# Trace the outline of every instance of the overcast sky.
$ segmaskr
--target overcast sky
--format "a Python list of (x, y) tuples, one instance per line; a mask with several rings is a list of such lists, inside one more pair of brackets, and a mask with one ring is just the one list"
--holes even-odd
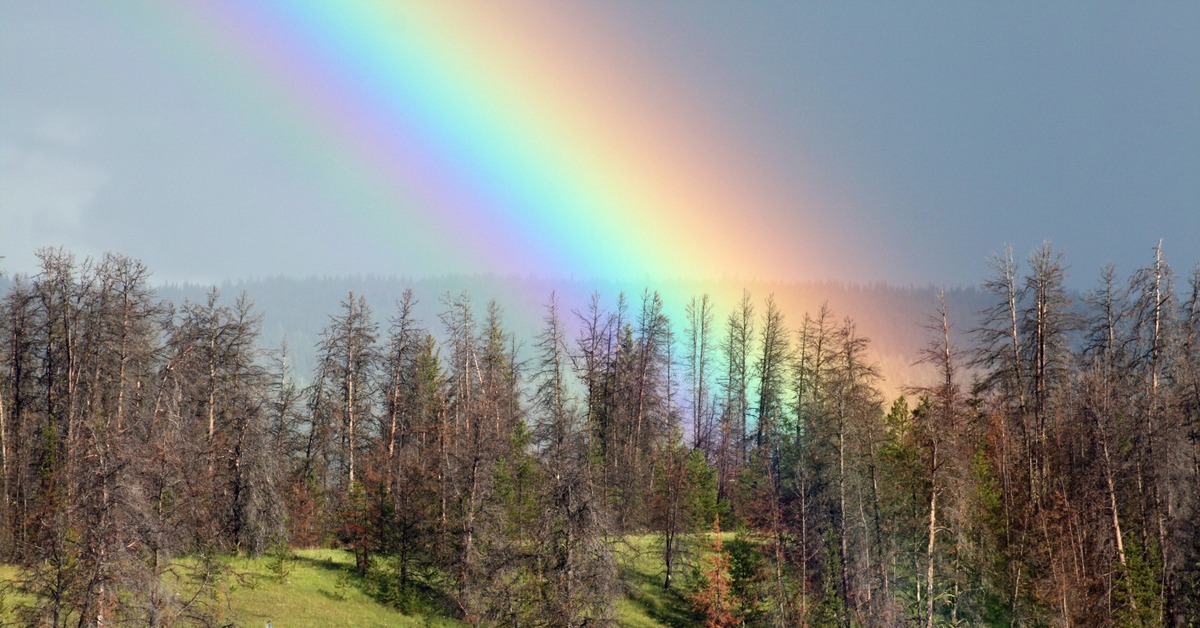
[[(826, 208), (839, 225), (837, 247), (865, 262), (829, 279), (963, 285), (979, 283), (989, 255), (1010, 243), (1021, 257), (1046, 239), (1065, 252), (1077, 287), (1090, 287), (1101, 264), (1114, 261), (1122, 273), (1148, 261), (1159, 237), (1176, 269), (1186, 273), (1200, 257), (1200, 3), (1088, 2), (834, 3), (786, 2), (629, 2), (598, 2), (590, 10), (619, 34), (616, 40), (685, 90), (696, 106), (747, 147), (764, 178)], [(327, 186), (287, 152), (287, 127), (274, 127), (225, 80), (194, 60), (207, 44), (171, 31), (181, 25), (141, 4), (120, 2), (0, 1), (0, 256), (4, 273), (32, 271), (35, 248), (60, 245), (82, 256), (116, 250), (141, 259), (164, 281), (349, 274), (431, 275), (443, 270), (485, 273), (489, 268), (448, 268), (395, 257), (335, 203), (344, 191), (347, 203), (376, 203), (371, 192)]]

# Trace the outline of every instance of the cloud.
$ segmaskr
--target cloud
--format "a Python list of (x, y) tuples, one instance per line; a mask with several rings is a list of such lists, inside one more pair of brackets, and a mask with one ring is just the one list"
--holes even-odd
[(78, 245), (86, 212), (93, 204), (108, 180), (108, 175), (101, 169), (69, 154), (60, 147), (79, 140), (79, 131), (64, 127), (52, 128), (57, 137), (45, 137), (52, 143), (35, 146), (7, 143), (0, 144), (0, 219), (0, 250), (14, 253), (18, 259), (45, 245)]
[(91, 125), (79, 117), (63, 113), (51, 113), (43, 116), (34, 127), (35, 136), (52, 145), (66, 149), (79, 147), (88, 141), (93, 135), (93, 129)]

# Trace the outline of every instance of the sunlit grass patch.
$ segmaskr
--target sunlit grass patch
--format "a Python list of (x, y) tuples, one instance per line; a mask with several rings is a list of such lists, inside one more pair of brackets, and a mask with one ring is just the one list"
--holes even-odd
[[(297, 550), (277, 550), (260, 557), (218, 557), (213, 581), (206, 581), (205, 605), (216, 622), (251, 627), (271, 625), (276, 627), (377, 626), (461, 626), (465, 624), (436, 611), (407, 615), (377, 598), (371, 577), (387, 577), (379, 574), (365, 578), (357, 573), (352, 553), (338, 549), (305, 549)], [(699, 620), (687, 596), (691, 593), (690, 568), (682, 568), (671, 591), (664, 590), (660, 538), (656, 535), (636, 535), (617, 542), (616, 554), (623, 592), (615, 601), (614, 615), (618, 625), (636, 628), (696, 625)], [(197, 592), (201, 560), (195, 556), (177, 559), (162, 579), (163, 591), (186, 599)], [(14, 607), (34, 601), (18, 587), (23, 572), (14, 565), (0, 565), (0, 582), (5, 584), (0, 602), (0, 624), (15, 625), (19, 620)], [(421, 610), (437, 608), (432, 601)]]
[(238, 625), (251, 626), (265, 625), (268, 620), (275, 626), (321, 627), (330, 626), (456, 626), (461, 624), (451, 619), (407, 616), (373, 599), (366, 591), (363, 579), (356, 573), (352, 554), (343, 550), (321, 549), (294, 550), (291, 564), (281, 579), (278, 568), (272, 568), (273, 557), (231, 559), (229, 566), (244, 574), (249, 585), (233, 585), (230, 597), (232, 614)]
[(693, 612), (691, 602), (687, 599), (690, 589), (690, 567), (679, 568), (670, 591), (663, 588), (665, 575), (662, 557), (661, 536), (652, 534), (640, 535), (630, 535), (617, 543), (617, 554), (620, 577), (624, 587), (624, 594), (617, 602), (617, 619), (622, 626), (686, 626), (697, 625), (702, 619)]

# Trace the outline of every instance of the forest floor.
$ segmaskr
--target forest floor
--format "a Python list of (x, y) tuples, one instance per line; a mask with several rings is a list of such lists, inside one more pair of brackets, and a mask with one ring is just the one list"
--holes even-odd
[(666, 591), (663, 586), (665, 573), (661, 552), (661, 537), (657, 535), (627, 536), (624, 541), (617, 544), (617, 562), (625, 595), (617, 600), (616, 607), (618, 623), (622, 626), (645, 627), (670, 626), (693, 626), (702, 623), (702, 619), (692, 611), (692, 603), (685, 597), (691, 569), (679, 568), (673, 582), (672, 590)]
[[(238, 626), (265, 626), (268, 620), (276, 627), (319, 627), (336, 625), (373, 626), (459, 626), (460, 622), (440, 616), (404, 615), (368, 594), (369, 585), (354, 571), (353, 556), (345, 550), (308, 549), (295, 551), (290, 571), (282, 583), (270, 566), (270, 558), (238, 559), (231, 566), (245, 576), (241, 580), (254, 583), (248, 586), (232, 586), (229, 596), (231, 617)], [(687, 577), (681, 575), (675, 582), (681, 583), (671, 591), (664, 591), (662, 562), (657, 553), (657, 536), (632, 536), (618, 546), (617, 557), (625, 594), (617, 600), (615, 611), (619, 625), (637, 628), (696, 625), (700, 619), (691, 612), (691, 604), (680, 591)]]
[[(224, 561), (228, 569), (209, 608), (218, 624), (251, 627), (293, 628), (339, 626), (458, 626), (465, 625), (438, 612), (435, 605), (428, 604), (428, 614), (404, 614), (373, 596), (371, 583), (356, 572), (352, 553), (337, 549), (297, 549), (283, 563), (277, 557), (231, 558)], [(616, 554), (624, 595), (618, 598), (615, 608), (618, 625), (636, 628), (696, 625), (699, 621), (683, 591), (688, 577), (681, 573), (672, 592), (663, 589), (664, 575), (657, 535), (630, 536), (618, 545)], [(20, 623), (15, 607), (30, 603), (31, 596), (9, 587), (0, 597), (0, 625), (15, 625)], [(11, 565), (0, 565), (0, 581), (15, 584), (20, 577), (18, 570)], [(180, 591), (189, 589), (185, 581), (168, 587)]]
[(230, 617), (236, 625), (249, 627), (270, 625), (279, 627), (376, 626), (456, 626), (461, 624), (444, 618), (405, 615), (371, 596), (366, 581), (355, 572), (353, 554), (344, 550), (320, 549), (295, 550), (283, 577), (272, 567), (271, 557), (234, 559), (230, 566), (239, 575), (237, 584), (230, 586), (228, 597)]

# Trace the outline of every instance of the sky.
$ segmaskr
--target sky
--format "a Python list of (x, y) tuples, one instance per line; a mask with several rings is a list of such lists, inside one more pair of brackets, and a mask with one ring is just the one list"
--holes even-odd
[(1189, 271), (1200, 251), (1200, 3), (1056, 2), (594, 2), (359, 2), (97, 1), (0, 2), (0, 272), (33, 272), (37, 248), (59, 245), (81, 257), (115, 251), (143, 260), (159, 280), (212, 282), (280, 276), (498, 274), (576, 279), (833, 281), (966, 286), (982, 281), (989, 257), (1010, 245), (1020, 258), (1047, 240), (1064, 253), (1077, 286), (1090, 287), (1105, 262), (1126, 273), (1150, 261), (1159, 238), (1176, 269)]

